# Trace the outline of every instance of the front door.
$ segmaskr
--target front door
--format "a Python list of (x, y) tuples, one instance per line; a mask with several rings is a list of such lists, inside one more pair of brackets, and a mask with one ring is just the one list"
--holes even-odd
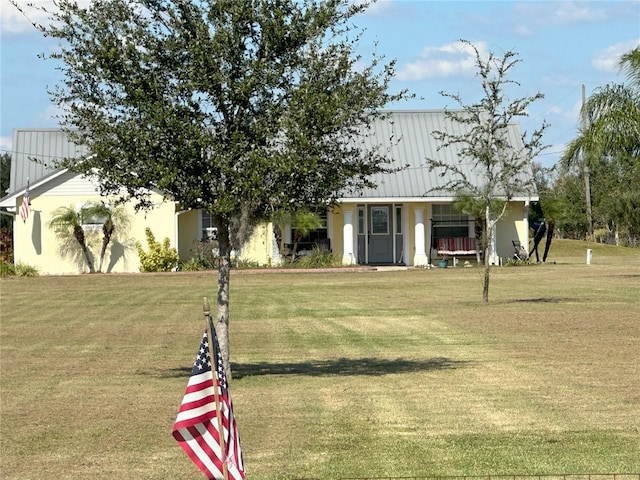
[(368, 263), (373, 264), (380, 264), (393, 263), (393, 244), (392, 205), (372, 205), (368, 207), (368, 230), (367, 234), (368, 238)]

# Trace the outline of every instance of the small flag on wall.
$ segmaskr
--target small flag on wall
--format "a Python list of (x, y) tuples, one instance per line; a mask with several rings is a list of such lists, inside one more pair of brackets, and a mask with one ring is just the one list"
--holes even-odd
[(22, 202), (20, 209), (20, 216), (25, 223), (29, 215), (30, 194), (29, 183), (29, 179), (27, 179), (27, 184), (26, 189), (23, 195)]
[[(223, 363), (221, 358), (216, 334), (211, 322), (209, 322), (209, 331), (204, 333), (180, 408), (173, 429), (173, 436), (198, 468), (210, 479), (223, 480), (241, 480), (245, 478), (245, 471), (235, 416)], [(210, 354), (210, 349), (213, 349), (213, 359)]]

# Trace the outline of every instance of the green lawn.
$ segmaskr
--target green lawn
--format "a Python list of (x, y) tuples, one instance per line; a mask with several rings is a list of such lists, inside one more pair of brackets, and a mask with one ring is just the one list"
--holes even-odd
[[(552, 247), (549, 264), (492, 269), (489, 306), (481, 303), (481, 275), (475, 268), (421, 269), (393, 272), (300, 273), (233, 272), (231, 297), (231, 351), (234, 379), (231, 386), (248, 471), (247, 480), (398, 476), (639, 472), (640, 456), (640, 251), (572, 242), (559, 242)], [(118, 479), (173, 479), (202, 478), (171, 436), (171, 430), (203, 328), (202, 297), (215, 298), (215, 277), (212, 273), (10, 278), (1, 279), (0, 369), (0, 477), (7, 480), (111, 478)], [(593, 248), (593, 265), (585, 265), (586, 248)]]

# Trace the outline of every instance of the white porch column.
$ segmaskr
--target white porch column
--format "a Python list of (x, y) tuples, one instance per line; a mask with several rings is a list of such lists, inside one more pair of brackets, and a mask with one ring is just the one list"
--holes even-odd
[(523, 223), (524, 227), (523, 238), (521, 243), (526, 249), (529, 253), (529, 223), (528, 219), (529, 215), (529, 209), (530, 203), (527, 199), (524, 204), (523, 213)]
[(354, 254), (354, 245), (353, 224), (354, 210), (344, 210), (343, 213), (344, 217), (343, 230), (343, 254), (342, 263), (345, 265), (352, 265), (356, 263), (356, 258)]
[(414, 230), (415, 242), (415, 251), (413, 261), (413, 266), (423, 266), (428, 265), (428, 258), (425, 249), (425, 237), (424, 214), (424, 208), (416, 208), (414, 212), (415, 224)]

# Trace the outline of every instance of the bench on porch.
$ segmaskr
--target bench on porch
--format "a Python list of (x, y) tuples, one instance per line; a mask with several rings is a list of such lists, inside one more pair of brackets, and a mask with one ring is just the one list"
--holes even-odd
[(454, 258), (454, 264), (455, 266), (457, 256), (473, 255), (477, 255), (476, 243), (476, 239), (472, 237), (452, 237), (448, 238), (436, 238), (436, 250), (439, 256), (450, 256)]

